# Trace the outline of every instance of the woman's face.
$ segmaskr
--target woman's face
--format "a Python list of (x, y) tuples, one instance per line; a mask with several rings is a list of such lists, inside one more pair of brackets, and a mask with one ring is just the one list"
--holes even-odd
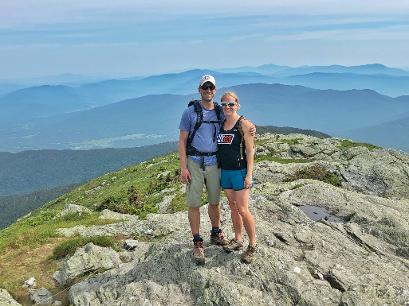
[(239, 108), (239, 104), (237, 103), (235, 98), (231, 96), (227, 95), (228, 96), (223, 97), (221, 101), (221, 105), (223, 110), (224, 115), (227, 116), (231, 115), (236, 113)]

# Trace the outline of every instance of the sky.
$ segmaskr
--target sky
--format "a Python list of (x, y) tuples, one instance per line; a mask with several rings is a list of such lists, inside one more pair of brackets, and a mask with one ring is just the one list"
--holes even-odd
[(149, 75), (198, 68), (219, 68), (273, 64), (294, 66), (309, 65), (356, 65), (372, 63), (381, 63), (388, 66), (409, 69), (409, 1), (349, 0), (336, 1), (326, 0), (247, 1), (235, 0), (198, 2), (189, 0), (184, 1), (76, 0), (1, 0), (0, 5), (0, 79), (7, 79), (64, 74), (73, 74), (113, 76)]

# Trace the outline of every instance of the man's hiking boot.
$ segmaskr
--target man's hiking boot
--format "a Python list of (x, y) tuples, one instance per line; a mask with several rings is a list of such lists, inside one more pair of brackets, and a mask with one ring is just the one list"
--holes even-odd
[(229, 240), (225, 238), (224, 233), (223, 234), (222, 230), (218, 230), (220, 231), (216, 234), (214, 234), (212, 233), (210, 237), (210, 243), (215, 245), (219, 245), (223, 246), (229, 244)]
[(244, 252), (242, 256), (241, 261), (247, 264), (251, 263), (254, 259), (256, 255), (257, 247), (258, 246), (254, 246), (254, 247), (249, 245), (245, 252)]
[(229, 253), (233, 251), (239, 250), (243, 248), (243, 242), (236, 239), (231, 239), (229, 242), (229, 244), (223, 246), (224, 252), (225, 250), (228, 254)]
[(203, 241), (195, 241), (194, 244), (193, 253), (193, 257), (197, 265), (204, 265), (205, 263), (205, 259), (204, 250)]

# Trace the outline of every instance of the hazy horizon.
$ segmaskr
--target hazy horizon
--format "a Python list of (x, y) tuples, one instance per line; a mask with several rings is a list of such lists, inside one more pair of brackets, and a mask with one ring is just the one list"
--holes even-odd
[(67, 74), (120, 76), (161, 74), (205, 67), (209, 69), (245, 66), (256, 66), (269, 63), (292, 66), (336, 64), (350, 66), (373, 63), (380, 63), (387, 66), (408, 69), (409, 63), (406, 54), (409, 42), (409, 9), (409, 4), (401, 1), (336, 1), (308, 1), (292, 0), (281, 3), (266, 1), (208, 1), (204, 3), (193, 3), (188, 1), (158, 2), (121, 0), (114, 3), (106, 0), (95, 1), (61, 0), (57, 2), (49, 0), (3, 0), (0, 6), (0, 79), (9, 79)]

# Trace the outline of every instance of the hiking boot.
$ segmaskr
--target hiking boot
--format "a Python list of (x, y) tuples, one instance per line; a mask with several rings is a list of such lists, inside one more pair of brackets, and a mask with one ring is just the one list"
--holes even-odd
[(229, 244), (229, 240), (225, 238), (224, 234), (221, 229), (217, 234), (213, 234), (213, 232), (210, 237), (210, 243), (215, 245), (219, 245), (223, 246)]
[(245, 252), (244, 252), (242, 256), (241, 261), (247, 264), (251, 263), (254, 259), (256, 255), (257, 247), (258, 246), (254, 246), (254, 247), (249, 245)]
[(229, 253), (233, 251), (239, 250), (243, 248), (243, 242), (236, 239), (231, 239), (229, 242), (229, 244), (223, 246), (224, 252), (225, 250), (228, 254)]
[(204, 265), (205, 263), (205, 259), (204, 250), (203, 241), (196, 241), (195, 243), (194, 241), (193, 256), (193, 257), (197, 265)]

